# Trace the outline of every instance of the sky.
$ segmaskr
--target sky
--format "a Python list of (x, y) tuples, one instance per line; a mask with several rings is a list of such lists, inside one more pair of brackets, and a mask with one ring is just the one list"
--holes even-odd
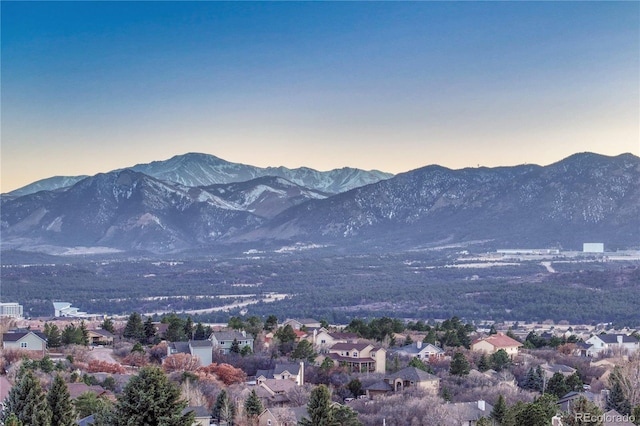
[(48, 176), (90, 175), (192, 152), (212, 154), (229, 161), (258, 166), (311, 167), (322, 171), (346, 166), (397, 173), (436, 163), (451, 168), (507, 166), (528, 163), (546, 165), (585, 150), (612, 156), (628, 152), (640, 156), (640, 2), (43, 2), (1, 2), (1, 175), (0, 191), (7, 192)]

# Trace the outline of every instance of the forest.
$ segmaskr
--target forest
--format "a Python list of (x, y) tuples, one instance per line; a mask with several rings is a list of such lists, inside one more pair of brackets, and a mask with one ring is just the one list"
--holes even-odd
[(90, 314), (122, 315), (132, 312), (179, 312), (226, 305), (233, 301), (274, 292), (289, 294), (284, 300), (267, 303), (262, 302), (242, 308), (193, 315), (195, 321), (227, 323), (229, 316), (241, 314), (263, 316), (276, 312), (282, 317), (312, 317), (347, 325), (352, 319), (385, 316), (406, 319), (440, 319), (456, 316), (470, 320), (568, 321), (572, 323), (612, 322), (621, 325), (637, 326), (640, 322), (637, 305), (640, 295), (640, 264), (631, 262), (615, 262), (553, 263), (556, 273), (551, 273), (537, 261), (525, 261), (494, 267), (454, 267), (460, 262), (458, 253), (452, 250), (397, 253), (393, 254), (341, 255), (302, 253), (262, 253), (254, 254), (164, 258), (140, 257), (42, 257), (31, 263), (26, 262), (23, 254), (3, 254), (2, 273), (2, 301), (23, 303), (26, 315), (33, 317), (53, 316), (52, 301), (65, 301)]

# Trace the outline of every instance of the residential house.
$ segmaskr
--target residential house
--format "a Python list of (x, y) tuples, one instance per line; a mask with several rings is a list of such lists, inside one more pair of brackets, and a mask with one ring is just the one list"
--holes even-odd
[(502, 333), (498, 333), (477, 339), (472, 342), (471, 349), (474, 351), (492, 354), (502, 349), (506, 351), (508, 355), (513, 356), (517, 355), (519, 347), (523, 346), (520, 342)]
[(238, 342), (240, 349), (247, 345), (253, 353), (254, 347), (254, 338), (249, 334), (248, 336), (245, 330), (241, 332), (233, 331), (221, 331), (213, 332), (209, 338), (213, 345), (213, 349), (223, 354), (228, 354), (232, 347), (234, 339)]
[(302, 319), (287, 319), (282, 325), (282, 327), (289, 325), (295, 330), (307, 329), (307, 330), (321, 327), (321, 322), (314, 319), (308, 318)]
[(210, 340), (191, 340), (187, 342), (172, 342), (168, 344), (167, 351), (167, 355), (173, 355), (179, 353), (185, 353), (198, 358), (201, 366), (207, 366), (212, 363), (213, 345)]
[(586, 351), (587, 356), (596, 356), (603, 352), (616, 350), (621, 351), (636, 352), (640, 347), (640, 341), (633, 336), (622, 334), (602, 334), (598, 335), (595, 335), (586, 340), (585, 344), (592, 345)]
[(265, 370), (258, 370), (256, 374), (256, 381), (258, 385), (263, 381), (268, 379), (283, 380), (288, 380), (293, 381), (296, 385), (301, 386), (304, 384), (304, 362), (299, 363), (283, 364), (276, 364), (275, 369)]
[(484, 417), (486, 418), (490, 418), (493, 407), (492, 405), (487, 403), (483, 400), (480, 400), (476, 402), (469, 402), (446, 404), (445, 407), (449, 413), (451, 419), (455, 419), (462, 426), (475, 426), (480, 418)]
[(88, 334), (89, 340), (93, 345), (112, 345), (114, 340), (114, 335), (108, 331), (103, 329), (91, 329), (93, 330), (88, 330)]
[(606, 398), (603, 398), (603, 394), (596, 394), (589, 391), (581, 392), (577, 392), (573, 391), (568, 393), (558, 400), (557, 404), (563, 412), (570, 411), (572, 405), (580, 398), (584, 398), (602, 408), (604, 405)]
[(262, 412), (258, 418), (258, 426), (296, 426), (304, 418), (308, 416), (306, 406), (301, 407), (279, 408), (267, 408)]
[(256, 386), (256, 394), (261, 400), (264, 406), (271, 407), (279, 406), (280, 407), (288, 405), (291, 399), (286, 395), (298, 386), (293, 380), (271, 379), (261, 379)]
[(556, 373), (560, 373), (564, 376), (567, 377), (571, 375), (577, 371), (573, 368), (562, 364), (553, 364), (545, 363), (540, 366), (544, 375), (545, 380), (549, 379)]
[(329, 348), (329, 352), (327, 356), (339, 365), (345, 365), (355, 372), (368, 372), (385, 373), (386, 369), (386, 349), (375, 347), (368, 343), (354, 343), (348, 342), (346, 343), (338, 343)]
[(194, 424), (193, 422), (192, 426), (209, 426), (211, 422), (212, 417), (206, 407), (202, 406), (190, 406), (183, 409), (182, 412), (183, 415), (192, 412), (194, 413), (195, 417)]
[(367, 387), (365, 390), (369, 398), (392, 392), (400, 392), (406, 389), (412, 388), (425, 390), (437, 394), (439, 390), (439, 384), (440, 380), (438, 377), (428, 373), (415, 367), (407, 367), (395, 373), (385, 376), (383, 380)]
[(445, 351), (439, 347), (429, 343), (424, 343), (420, 341), (398, 348), (394, 352), (397, 354), (403, 356), (415, 357), (422, 360), (439, 359), (444, 357)]
[(10, 331), (6, 333), (3, 333), (3, 349), (19, 349), (40, 352), (44, 357), (47, 347), (47, 337), (42, 332), (26, 330), (28, 331)]
[(355, 333), (339, 332), (330, 332), (322, 328), (318, 329), (314, 329), (307, 338), (313, 345), (317, 353), (324, 354), (328, 353), (329, 348), (338, 343), (356, 342), (359, 336)]
[(82, 382), (76, 383), (67, 383), (67, 387), (70, 395), (70, 399), (75, 400), (81, 395), (88, 392), (94, 393), (97, 397), (103, 397), (115, 401), (115, 396), (109, 391), (98, 385), (88, 385)]

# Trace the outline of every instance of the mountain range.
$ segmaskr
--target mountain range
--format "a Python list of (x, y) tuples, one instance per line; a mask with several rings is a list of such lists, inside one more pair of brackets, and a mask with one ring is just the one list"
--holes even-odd
[(432, 165), (397, 175), (342, 169), (322, 173), (310, 169), (258, 168), (231, 163), (203, 154), (191, 154), (80, 179), (74, 184), (19, 196), (14, 193), (2, 195), (2, 249), (49, 250), (53, 247), (105, 247), (124, 251), (137, 250), (160, 252), (212, 248), (237, 244), (259, 248), (269, 245), (301, 242), (364, 250), (404, 250), (454, 244), (482, 243), (495, 247), (580, 249), (583, 242), (604, 242), (607, 249), (640, 247), (640, 158), (631, 154), (610, 157), (582, 152), (548, 166), (524, 165), (511, 167), (452, 169)]
[[(331, 194), (339, 193), (374, 182), (392, 177), (392, 174), (374, 170), (368, 171), (345, 167), (324, 172), (305, 167), (291, 169), (284, 167), (272, 167), (264, 168), (237, 163), (229, 162), (212, 155), (199, 153), (187, 153), (187, 154), (175, 156), (167, 160), (135, 165), (126, 169), (140, 172), (158, 179), (181, 184), (187, 186), (203, 186), (247, 181), (253, 179), (266, 176), (281, 177), (306, 188)], [(59, 176), (43, 179), (5, 194), (6, 197), (16, 197), (30, 194), (44, 190), (54, 190), (68, 187), (88, 177), (89, 176)]]

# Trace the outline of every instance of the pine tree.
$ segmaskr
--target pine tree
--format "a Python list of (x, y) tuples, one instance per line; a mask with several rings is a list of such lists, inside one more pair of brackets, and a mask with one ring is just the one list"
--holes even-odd
[(61, 375), (57, 374), (47, 395), (47, 400), (52, 413), (51, 426), (71, 426), (76, 425), (74, 408), (71, 402), (69, 390), (64, 380)]
[(15, 414), (11, 413), (7, 418), (4, 423), (5, 426), (23, 426), (23, 423), (19, 420)]
[(188, 316), (184, 323), (184, 327), (183, 325), (185, 335), (188, 341), (189, 340), (193, 338), (194, 326), (193, 322), (190, 316)]
[(326, 385), (320, 385), (312, 390), (307, 407), (308, 418), (304, 418), (298, 423), (303, 426), (332, 426), (334, 422), (333, 409), (332, 411), (330, 392)]
[(115, 415), (117, 426), (151, 425), (160, 424), (167, 426), (190, 426), (194, 420), (193, 412), (182, 415), (182, 411), (188, 403), (180, 399), (180, 389), (174, 383), (170, 382), (162, 370), (156, 367), (145, 367), (140, 370), (138, 375), (131, 378), (119, 396), (115, 409)]
[(453, 359), (450, 365), (450, 375), (464, 376), (469, 374), (470, 370), (470, 365), (468, 361), (462, 352), (456, 352), (453, 357)]
[[(583, 397), (580, 397), (570, 405), (570, 410), (562, 416), (562, 424), (566, 426), (583, 426), (596, 424), (596, 422), (591, 420), (603, 415), (603, 411), (599, 409), (597, 405)], [(585, 419), (587, 413), (590, 416)]]
[(507, 353), (504, 349), (500, 349), (494, 353), (490, 356), (490, 362), (493, 369), (499, 372), (508, 367), (511, 363), (511, 359)]
[(358, 421), (358, 413), (348, 406), (344, 405), (338, 405), (332, 408), (332, 412), (334, 420), (333, 425), (338, 426), (362, 426), (362, 422)]
[(51, 348), (56, 348), (62, 346), (62, 338), (61, 333), (57, 325), (53, 324), (45, 323), (43, 332), (47, 337), (47, 346)]
[(493, 408), (491, 414), (491, 418), (493, 418), (496, 422), (501, 423), (507, 411), (507, 407), (504, 396), (500, 394), (496, 403)]
[(560, 398), (567, 394), (569, 391), (565, 378), (562, 373), (556, 371), (549, 380), (545, 389), (545, 393), (549, 394), (554, 395), (559, 398)]
[(312, 345), (309, 341), (305, 340), (301, 340), (297, 345), (291, 356), (292, 359), (301, 360), (305, 360), (313, 364), (317, 355), (314, 350)]
[(489, 361), (486, 355), (486, 354), (483, 353), (480, 358), (477, 366), (479, 371), (481, 372), (485, 372), (489, 370), (490, 366)]
[(85, 320), (81, 321), (80, 326), (78, 329), (79, 331), (79, 335), (81, 343), (84, 347), (89, 345), (89, 333), (85, 323), (84, 321)]
[(194, 336), (194, 340), (205, 340), (209, 337), (206, 334), (205, 328), (201, 322), (198, 322), (195, 329)]
[(151, 317), (148, 317), (145, 321), (143, 325), (144, 335), (145, 337), (147, 342), (153, 342), (154, 337), (156, 336), (157, 330), (155, 325), (153, 322)]
[(19, 376), (18, 380), (9, 393), (5, 401), (5, 408), (3, 414), (3, 419), (6, 420), (13, 414), (22, 424), (32, 426), (49, 426), (51, 423), (51, 418), (52, 414), (39, 381), (32, 372), (23, 370)]
[(238, 340), (235, 338), (234, 338), (231, 344), (231, 346), (229, 350), (232, 353), (239, 354), (240, 352), (240, 348)]
[(249, 420), (252, 425), (257, 418), (264, 410), (262, 403), (256, 394), (255, 390), (252, 390), (249, 396), (245, 401), (244, 406), (245, 413)]
[(235, 418), (236, 412), (236, 408), (229, 397), (226, 391), (224, 389), (217, 395), (216, 401), (212, 410), (212, 416), (217, 420), (221, 421), (225, 421), (232, 425)]
[(124, 329), (123, 333), (123, 337), (126, 338), (138, 340), (142, 340), (145, 336), (143, 322), (140, 314), (134, 311), (129, 317)]
[(107, 331), (113, 334), (115, 334), (115, 329), (114, 324), (111, 318), (105, 318), (101, 326), (102, 329)]

